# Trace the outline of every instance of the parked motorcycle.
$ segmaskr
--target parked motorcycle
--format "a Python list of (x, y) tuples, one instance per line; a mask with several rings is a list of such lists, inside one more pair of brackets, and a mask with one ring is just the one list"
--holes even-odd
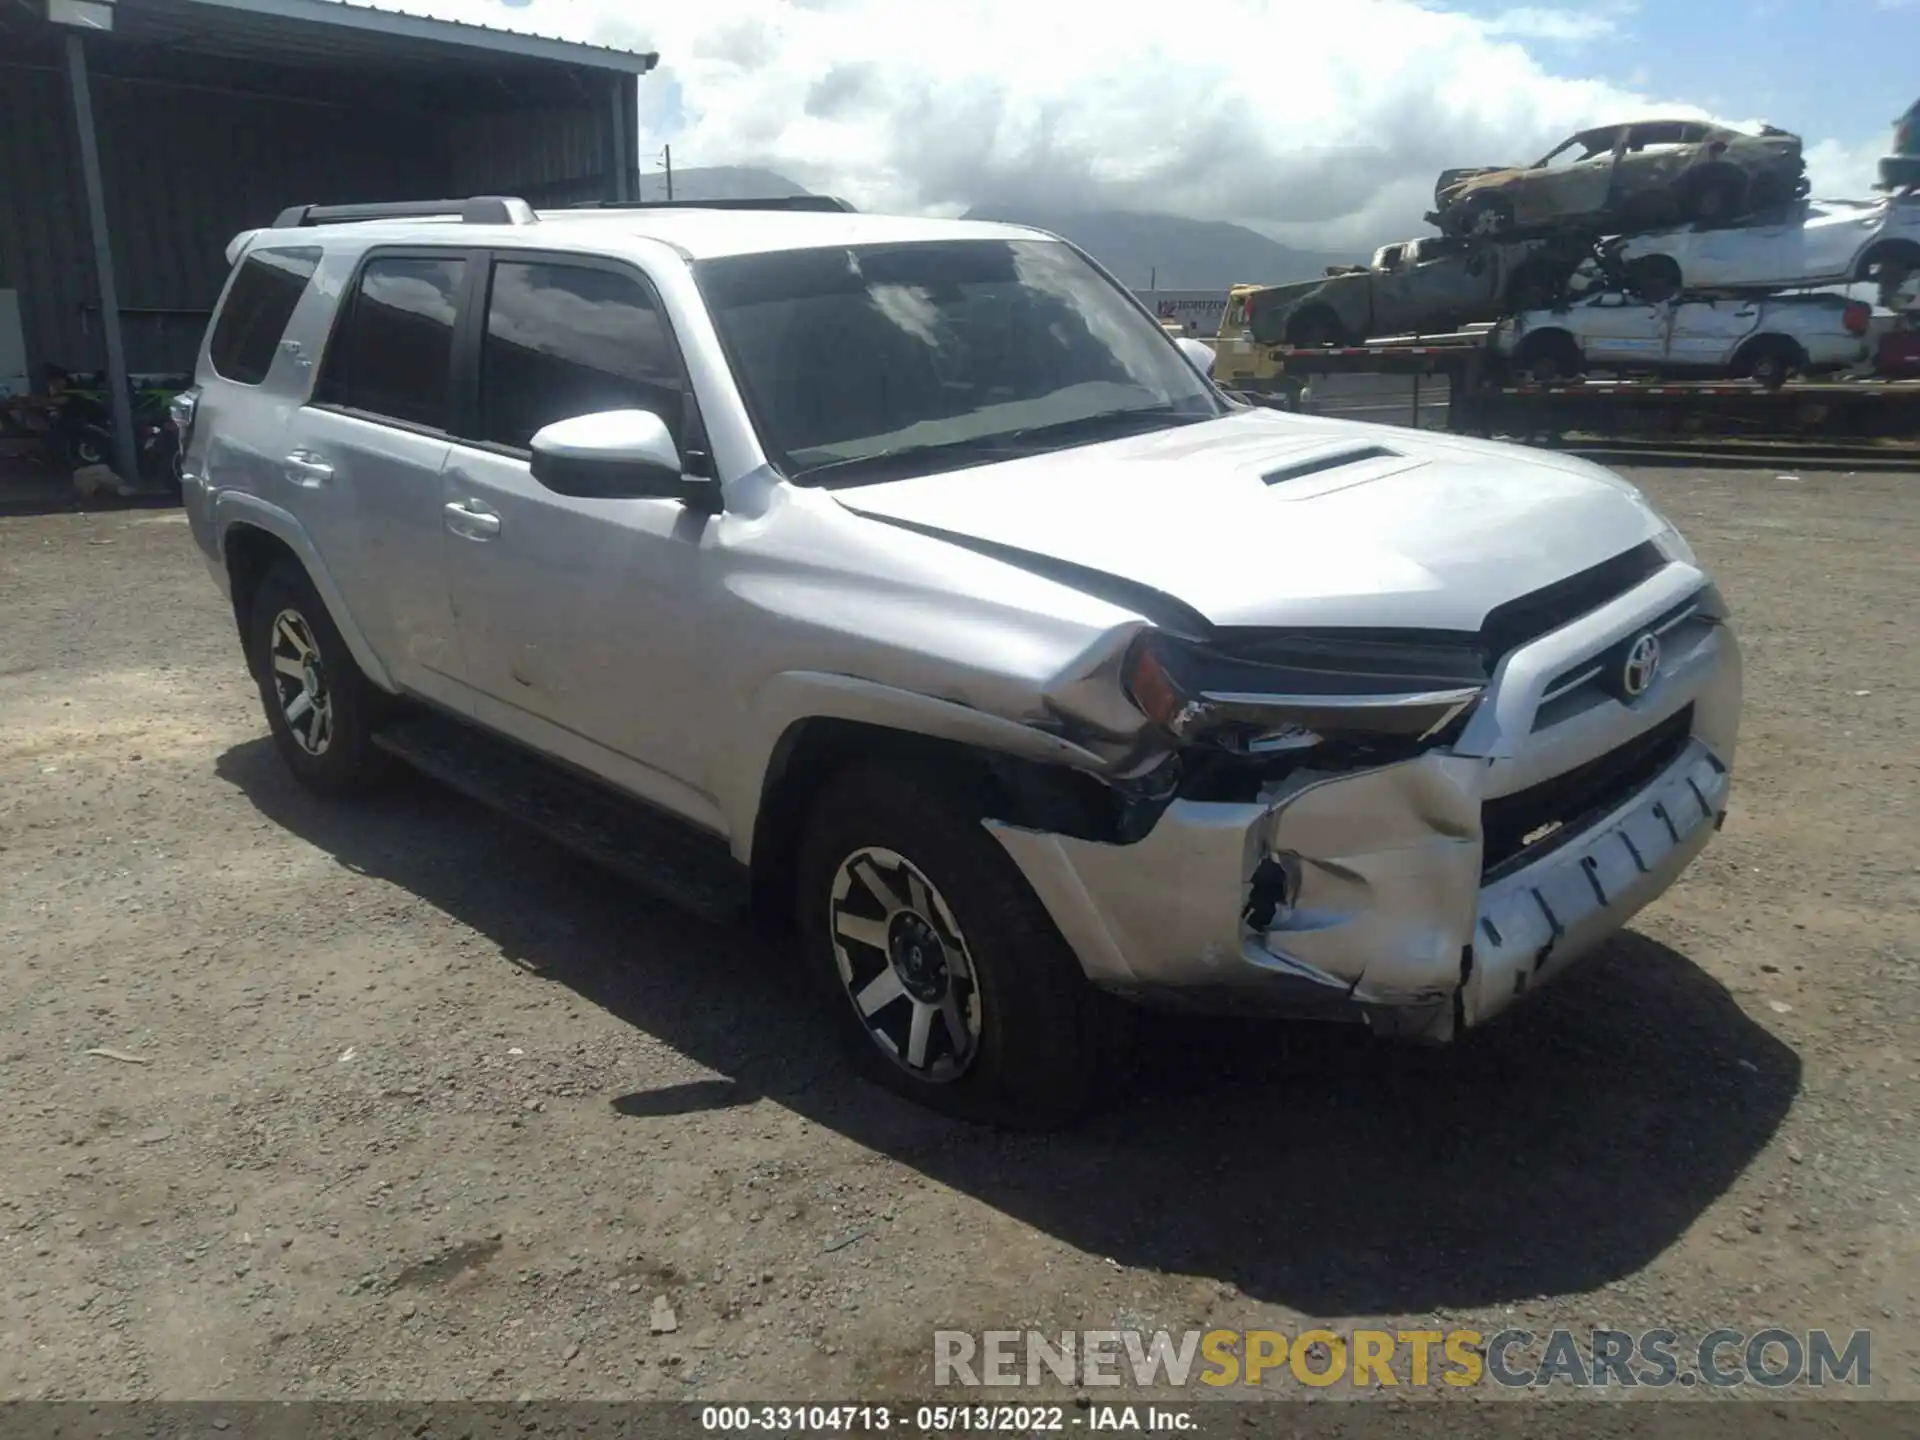
[[(76, 376), (52, 401), (55, 417), (53, 433), (62, 463), (70, 469), (112, 463), (114, 447), (112, 418), (105, 385), (98, 376)], [(156, 384), (132, 387), (133, 413), (138, 478), (145, 484), (162, 485), (177, 492), (181, 484), (181, 452), (178, 431), (169, 413), (170, 402), (185, 386), (184, 378), (180, 385)]]

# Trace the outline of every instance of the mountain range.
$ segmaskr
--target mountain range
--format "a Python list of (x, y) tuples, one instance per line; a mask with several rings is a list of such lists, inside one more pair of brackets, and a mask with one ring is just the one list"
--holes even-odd
[[(1124, 211), (1045, 211), (1028, 208), (981, 206), (968, 211), (966, 217), (1027, 225), (1062, 235), (1094, 257), (1126, 285), (1137, 289), (1222, 291), (1236, 283), (1280, 283), (1318, 277), (1328, 265), (1353, 263), (1358, 257), (1297, 250), (1278, 243), (1246, 227), (1225, 222), (1194, 220), (1174, 215)], [(674, 199), (735, 199), (810, 193), (806, 188), (770, 170), (754, 167), (701, 167), (674, 174)], [(651, 174), (644, 179), (645, 198), (664, 198), (664, 180)]]

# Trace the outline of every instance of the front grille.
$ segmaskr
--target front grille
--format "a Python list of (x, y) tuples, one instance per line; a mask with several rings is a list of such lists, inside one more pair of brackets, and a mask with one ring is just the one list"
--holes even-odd
[(1485, 802), (1482, 807), (1483, 883), (1492, 881), (1538, 859), (1578, 835), (1593, 822), (1651, 782), (1684, 751), (1692, 732), (1693, 710), (1691, 704), (1658, 725), (1602, 756), (1522, 791)]
[(1625, 638), (1604, 650), (1590, 655), (1553, 677), (1544, 688), (1543, 701), (1556, 698), (1558, 694), (1576, 688), (1574, 682), (1598, 668), (1610, 689), (1617, 683), (1615, 677), (1629, 650), (1642, 634), (1650, 633), (1658, 637), (1668, 634), (1701, 609), (1705, 587), (1676, 604)]
[(1668, 562), (1657, 546), (1649, 541), (1546, 587), (1501, 604), (1487, 615), (1478, 635), (1491, 670), (1508, 653), (1601, 607), (1659, 572)]

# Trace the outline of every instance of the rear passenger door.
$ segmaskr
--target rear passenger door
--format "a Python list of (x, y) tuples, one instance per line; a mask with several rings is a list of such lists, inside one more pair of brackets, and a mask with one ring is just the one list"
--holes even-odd
[(1718, 368), (1729, 364), (1739, 348), (1755, 331), (1760, 319), (1760, 302), (1749, 298), (1685, 303), (1674, 307), (1669, 361), (1679, 368)]
[(444, 470), (441, 538), (476, 715), (488, 726), (575, 764), (697, 822), (718, 827), (718, 811), (702, 788), (711, 685), (700, 659), (699, 573), (715, 522), (669, 498), (580, 498), (552, 492), (531, 478), (529, 440), (544, 425), (585, 414), (632, 407), (661, 415), (684, 455), (705, 447), (679, 349), (651, 282), (632, 264), (571, 254), (498, 252), (486, 283), (476, 286), (476, 321), (470, 341), (473, 403)]
[(304, 508), (326, 514), (328, 534), (315, 536), (358, 623), (400, 686), (457, 710), (469, 709), (443, 564), (440, 486), (452, 413), (454, 335), (475, 259), (453, 249), (390, 248), (367, 252), (347, 285), (310, 402), (293, 419), (283, 460), (287, 484), (300, 492)]

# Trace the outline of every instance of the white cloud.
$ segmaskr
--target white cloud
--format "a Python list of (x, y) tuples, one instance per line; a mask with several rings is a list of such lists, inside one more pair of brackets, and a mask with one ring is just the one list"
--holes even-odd
[(1617, 23), (1611, 15), (1587, 9), (1565, 10), (1522, 7), (1492, 16), (1485, 24), (1486, 32), (1492, 35), (1565, 44), (1585, 43), (1607, 37), (1617, 30)]
[(1870, 188), (1877, 180), (1877, 162), (1886, 149), (1886, 138), (1882, 136), (1870, 141), (1850, 146), (1830, 139), (1810, 144), (1806, 151), (1807, 167), (1813, 195), (1825, 198), (1870, 198), (1873, 193)]
[(671, 141), (676, 167), (760, 164), (867, 208), (953, 213), (975, 204), (1105, 207), (1162, 211), (1252, 224), (1289, 242), (1346, 250), (1420, 230), (1437, 171), (1447, 166), (1527, 162), (1583, 126), (1653, 114), (1700, 115), (1698, 107), (1575, 74), (1579, 50), (1567, 44), (1633, 11), (1623, 0), (1570, 10), (1528, 5), (1488, 20), (1445, 11), (1427, 0), (1187, 0), (1173, 12), (1132, 13), (1089, 0), (705, 0), (699, 5), (623, 0), (386, 0), (397, 8), (661, 52), (660, 69), (642, 87), (675, 87), (685, 116), (673, 131), (646, 135), (641, 153)]

